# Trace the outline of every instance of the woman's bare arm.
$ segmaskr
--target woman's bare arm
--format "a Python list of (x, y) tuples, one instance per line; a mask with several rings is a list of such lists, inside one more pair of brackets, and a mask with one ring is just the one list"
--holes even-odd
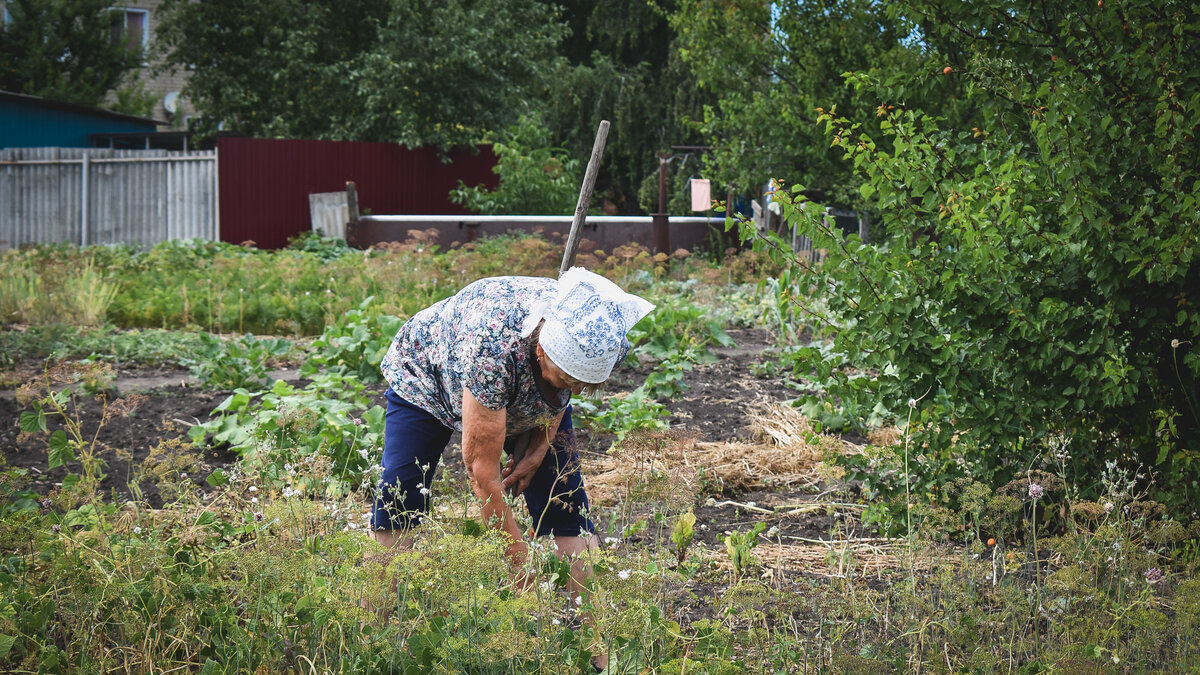
[(504, 491), (500, 465), (506, 429), (506, 410), (490, 410), (479, 401), (464, 387), (462, 420), (463, 426), (463, 451), (464, 461), (475, 493), (482, 503), (482, 516), (485, 524), (507, 532), (513, 540), (508, 549), (508, 556), (511, 563), (518, 566), (524, 563), (527, 547), (510, 508), (504, 499)]

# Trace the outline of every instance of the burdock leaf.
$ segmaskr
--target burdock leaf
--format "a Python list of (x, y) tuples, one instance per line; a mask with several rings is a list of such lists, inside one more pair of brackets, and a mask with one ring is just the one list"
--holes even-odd
[(34, 433), (39, 431), (46, 432), (46, 427), (45, 416), (40, 411), (36, 412), (32, 411), (23, 411), (20, 416), (19, 424), (22, 431), (30, 433)]
[(66, 462), (74, 461), (75, 457), (66, 434), (63, 430), (59, 429), (52, 434), (49, 441), (49, 460), (48, 464), (49, 468), (53, 468), (64, 465)]

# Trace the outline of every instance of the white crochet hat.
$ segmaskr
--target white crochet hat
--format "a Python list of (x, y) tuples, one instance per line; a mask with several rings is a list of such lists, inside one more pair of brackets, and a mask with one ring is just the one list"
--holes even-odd
[(585, 383), (600, 383), (607, 380), (618, 359), (626, 353), (629, 343), (625, 335), (638, 321), (655, 308), (653, 304), (635, 295), (625, 292), (610, 280), (582, 268), (572, 267), (558, 279), (557, 295), (548, 303), (531, 309), (523, 327), (523, 335), (529, 335), (541, 320), (546, 319), (539, 336), (539, 343), (552, 361), (567, 374)]

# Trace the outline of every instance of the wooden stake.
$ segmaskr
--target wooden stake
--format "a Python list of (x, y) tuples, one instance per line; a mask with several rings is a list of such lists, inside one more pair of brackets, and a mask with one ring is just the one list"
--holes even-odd
[(588, 163), (563, 257), (560, 267), (560, 276), (568, 270), (573, 265), (578, 248), (581, 229), (589, 209), (596, 177), (603, 152), (610, 124), (608, 120), (602, 120), (599, 126), (590, 158)]

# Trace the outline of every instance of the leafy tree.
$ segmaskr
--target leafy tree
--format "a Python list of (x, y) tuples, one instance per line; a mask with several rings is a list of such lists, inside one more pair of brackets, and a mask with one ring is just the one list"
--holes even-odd
[(564, 29), (550, 6), (531, 0), (369, 0), (347, 4), (330, 0), (238, 0), (216, 3), (167, 0), (163, 6), (166, 17), (158, 32), (169, 64), (194, 68), (186, 91), (202, 114), (199, 129), (212, 132), (220, 125), (258, 136), (400, 142), (413, 146), (469, 144), (515, 122), (542, 89)]
[[(796, 185), (787, 213), (830, 252), (822, 266), (806, 268), (800, 288), (816, 289), (811, 314), (836, 331), (832, 353), (810, 350), (805, 366), (830, 380), (828, 394), (843, 402), (879, 400), (903, 420), (910, 418), (921, 481), (914, 488), (940, 499), (937, 486), (965, 472), (1002, 483), (1032, 468), (1064, 469), (1079, 488), (1092, 491), (1109, 462), (1148, 477), (1142, 484), (1180, 509), (1194, 509), (1200, 478), (1200, 317), (1196, 297), (1200, 284), (1200, 64), (1191, 55), (1200, 36), (1200, 8), (1185, 1), (1133, 0), (1118, 3), (960, 2), (949, 0), (911, 0), (898, 8), (919, 22), (930, 60), (946, 63), (936, 76), (960, 80), (969, 106), (984, 113), (973, 129), (904, 104), (912, 72), (852, 75), (857, 96), (874, 96), (881, 114), (878, 131), (835, 112), (820, 115), (833, 143), (861, 179), (861, 192), (894, 235), (880, 246), (865, 246), (822, 222), (818, 209), (802, 209), (804, 189)], [(839, 369), (831, 353), (858, 369), (881, 373), (874, 381)]]
[[(836, 109), (840, 115), (868, 125), (876, 113), (873, 97), (844, 87), (843, 73), (883, 68), (913, 72), (922, 56), (911, 39), (912, 24), (886, 11), (887, 4), (869, 0), (792, 0), (768, 3), (757, 0), (682, 0), (669, 21), (678, 34), (678, 54), (695, 72), (701, 87), (710, 95), (697, 122), (705, 143), (711, 146), (710, 171), (715, 180), (755, 194), (771, 177), (804, 184), (814, 199), (846, 206), (858, 201), (852, 191), (857, 180), (839, 152), (830, 149), (821, 126), (814, 121), (816, 108)], [(909, 94), (922, 97), (941, 93), (914, 86)]]
[(559, 65), (546, 98), (546, 119), (556, 138), (563, 139), (571, 157), (588, 158), (600, 120), (607, 119), (612, 123), (595, 192), (609, 210), (619, 213), (639, 213), (638, 190), (644, 178), (658, 173), (658, 152), (669, 152), (672, 145), (695, 145), (701, 140), (687, 122), (700, 111), (700, 95), (688, 66), (675, 56), (675, 34), (667, 19), (675, 3), (670, 1), (621, 0), (615, 3), (595, 0), (569, 0), (561, 4), (572, 35), (559, 50), (564, 59)]
[(460, 181), (458, 188), (450, 193), (451, 200), (477, 213), (496, 215), (502, 214), (563, 215), (573, 214), (578, 200), (582, 173), (580, 160), (568, 157), (562, 149), (551, 147), (549, 130), (534, 116), (530, 115), (522, 118), (518, 125), (505, 134), (504, 140), (495, 142), (492, 147), (499, 160), (492, 170), (500, 179), (494, 190), (482, 185), (468, 187)]
[(8, 23), (0, 22), (0, 89), (68, 102), (94, 106), (102, 103), (107, 93), (117, 87), (128, 72), (140, 66), (142, 55), (140, 48), (127, 48), (124, 42), (113, 35), (123, 24), (116, 21), (118, 14), (109, 11), (113, 5), (113, 0), (8, 0), (5, 6), (10, 19)]

